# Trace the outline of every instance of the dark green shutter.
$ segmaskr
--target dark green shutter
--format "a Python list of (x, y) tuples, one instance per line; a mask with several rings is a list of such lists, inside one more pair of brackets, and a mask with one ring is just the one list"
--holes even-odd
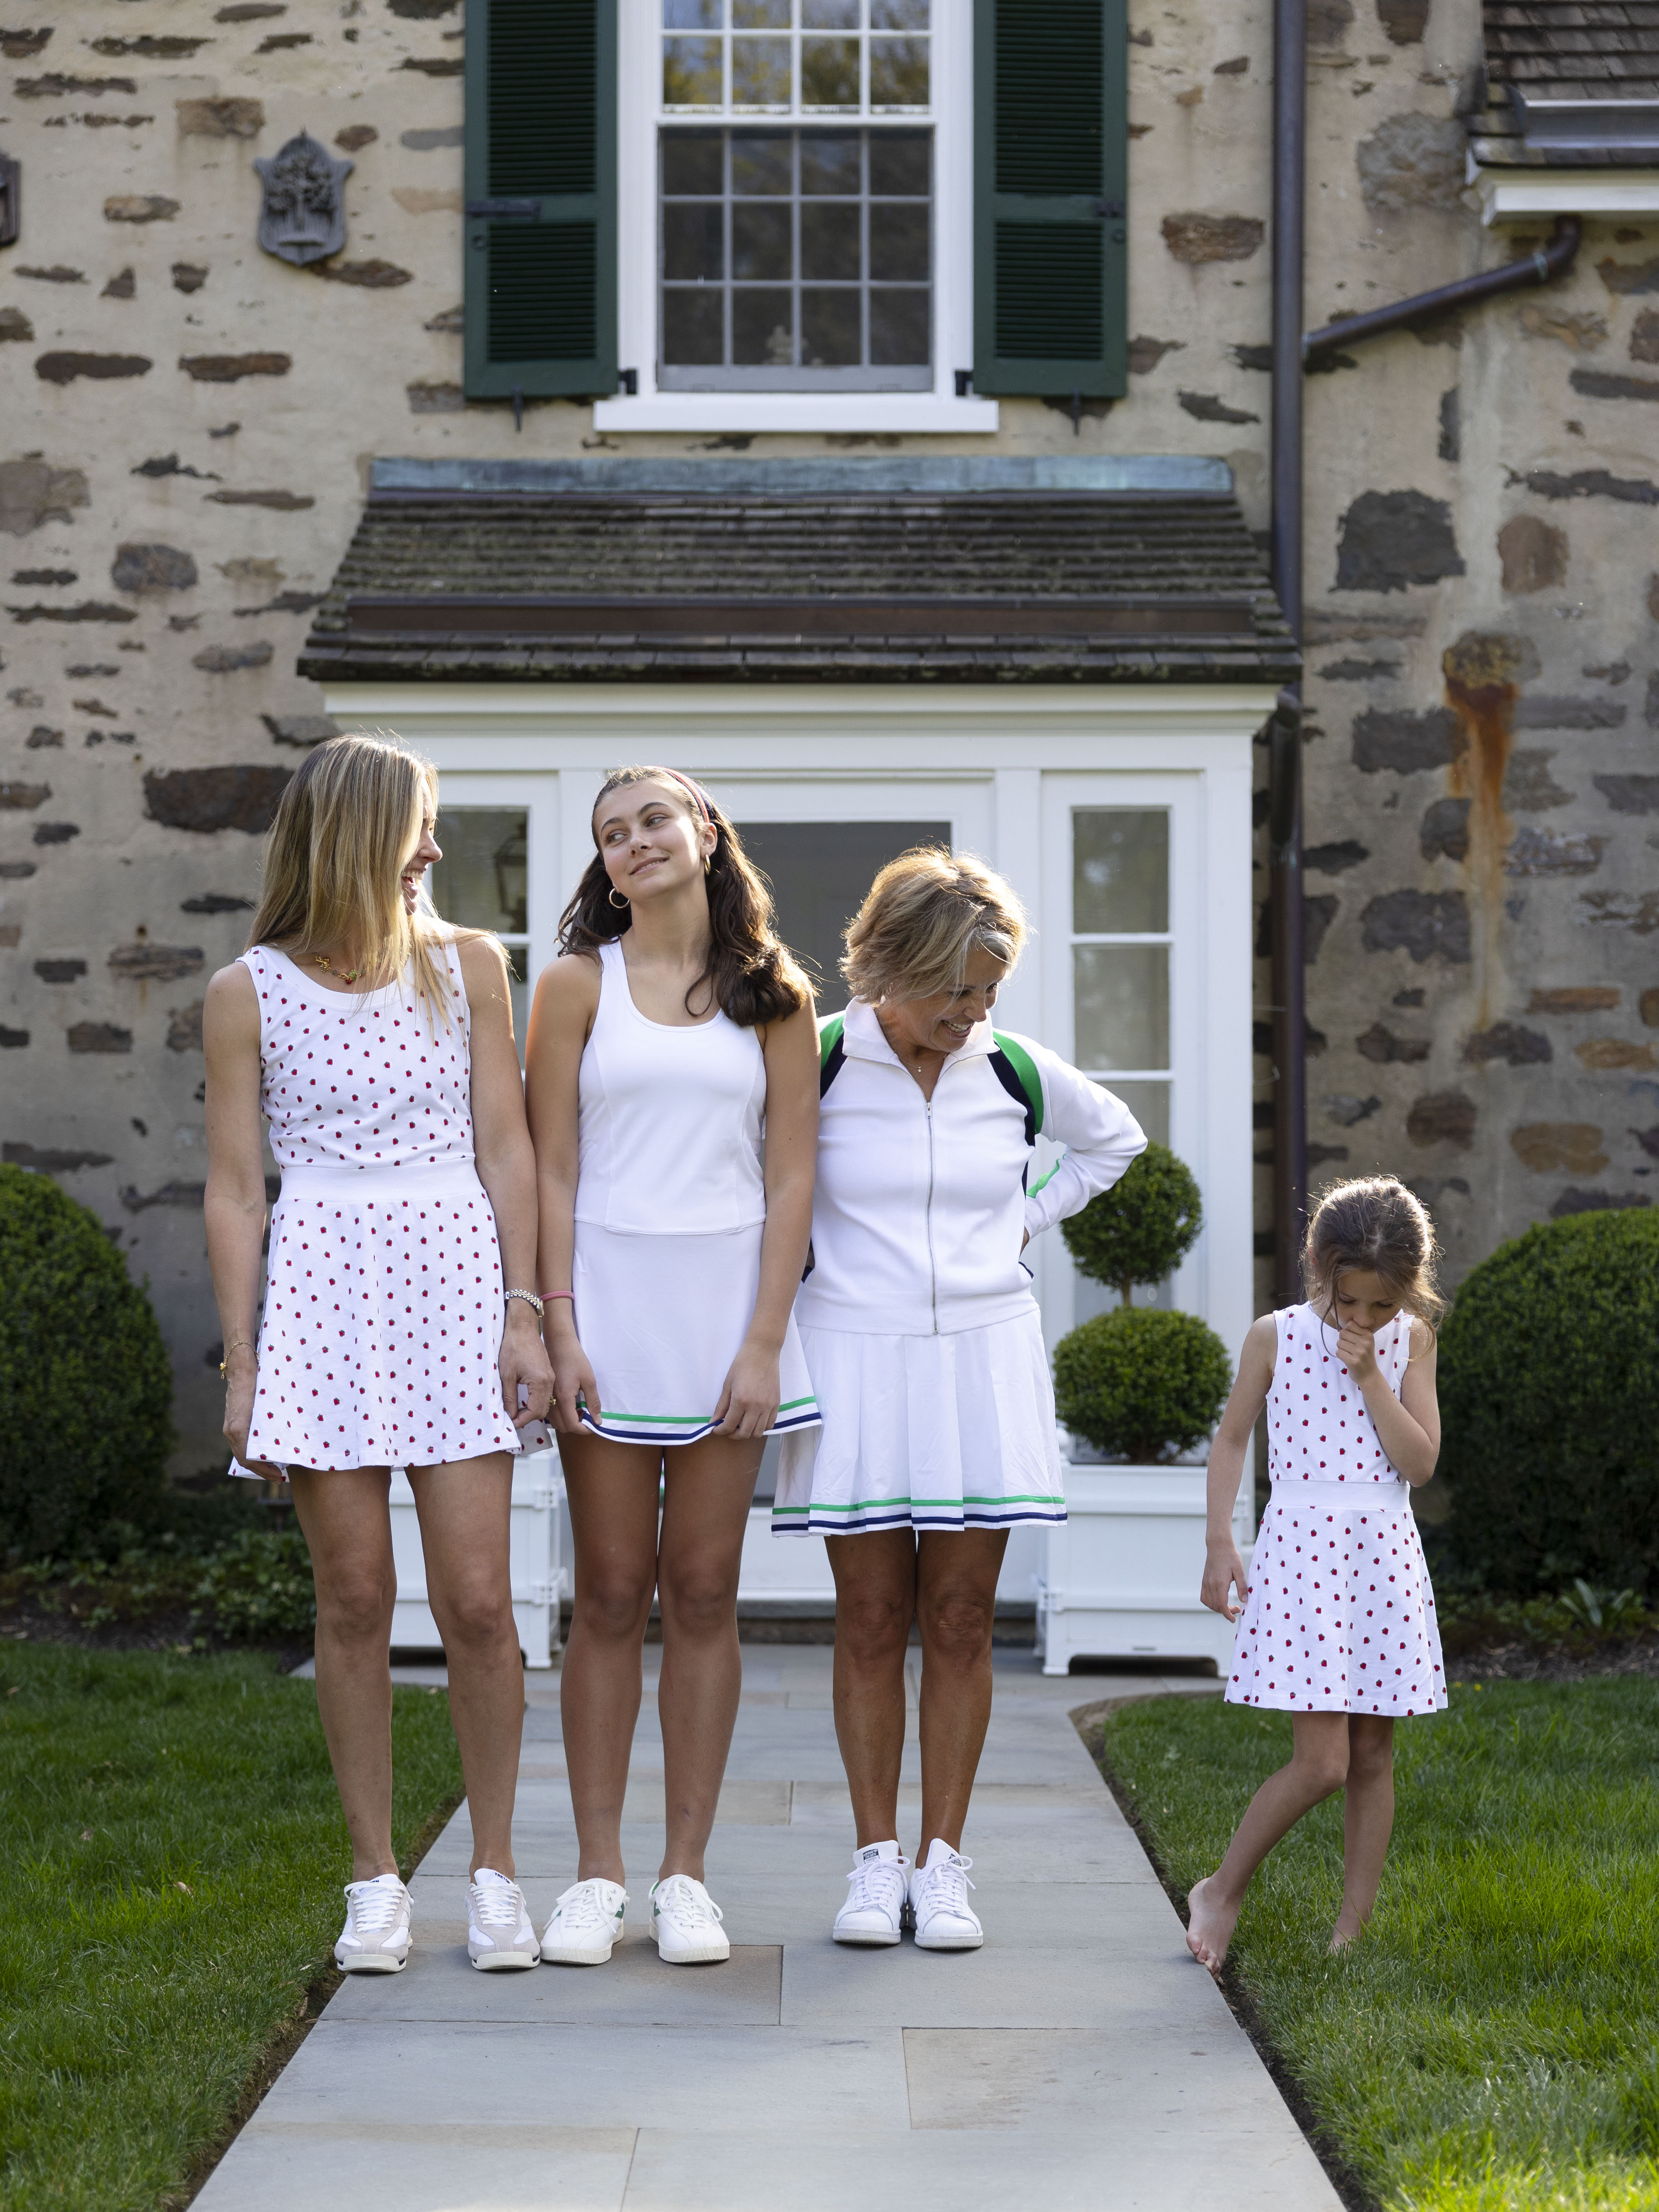
[(1124, 0), (975, 0), (975, 392), (982, 395), (1117, 397), (1126, 390), (1126, 18)]
[(617, 47), (616, 0), (469, 0), (466, 47), (465, 389), (469, 398), (607, 394), (617, 389), (616, 186)]

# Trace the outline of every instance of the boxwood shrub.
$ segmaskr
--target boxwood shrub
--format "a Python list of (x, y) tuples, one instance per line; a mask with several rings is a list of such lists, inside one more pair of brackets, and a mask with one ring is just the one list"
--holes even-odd
[(1097, 1447), (1135, 1464), (1156, 1464), (1206, 1441), (1224, 1404), (1231, 1382), (1231, 1364), (1220, 1339), (1199, 1317), (1177, 1311), (1124, 1307), (1093, 1318), (1069, 1333), (1055, 1348), (1056, 1409), (1061, 1423)]
[(1079, 1212), (1061, 1224), (1062, 1238), (1081, 1273), (1118, 1290), (1126, 1306), (1134, 1285), (1157, 1285), (1171, 1273), (1196, 1240), (1203, 1224), (1200, 1188), (1188, 1166), (1168, 1147), (1152, 1141), (1113, 1187), (1096, 1194)]
[(112, 1521), (152, 1526), (165, 1511), (165, 1467), (173, 1443), (170, 1368), (149, 1297), (129, 1277), (122, 1258), (92, 1212), (67, 1196), (45, 1175), (0, 1164), (0, 1553), (23, 1560), (71, 1553), (92, 1542)]
[(1441, 1334), (1438, 1369), (1443, 1437), (1441, 1466), (1452, 1496), (1448, 1542), (1455, 1565), (1490, 1589), (1521, 1595), (1559, 1593), (1574, 1579), (1648, 1595), (1659, 1589), (1659, 1212), (1644, 1209), (1589, 1213), (1535, 1227), (1496, 1251), (1464, 1281)]

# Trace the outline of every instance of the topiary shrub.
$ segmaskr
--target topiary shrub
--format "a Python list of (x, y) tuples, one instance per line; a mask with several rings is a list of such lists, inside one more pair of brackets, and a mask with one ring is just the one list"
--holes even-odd
[(1440, 1465), (1452, 1495), (1447, 1540), (1455, 1564), (1504, 1593), (1557, 1595), (1573, 1578), (1646, 1594), (1659, 1589), (1659, 1213), (1643, 1210), (1594, 1212), (1537, 1226), (1495, 1252), (1464, 1281), (1441, 1333), (1437, 1367), (1443, 1438)]
[(1231, 1365), (1223, 1342), (1199, 1317), (1179, 1312), (1126, 1306), (1083, 1323), (1060, 1341), (1054, 1358), (1057, 1413), (1066, 1426), (1099, 1449), (1140, 1465), (1167, 1461), (1208, 1439), (1231, 1386)]
[(47, 1176), (0, 1164), (0, 1550), (28, 1559), (61, 1554), (94, 1540), (111, 1520), (150, 1523), (164, 1510), (165, 1463), (173, 1443), (170, 1368), (148, 1296), (131, 1281), (122, 1258), (93, 1213), (65, 1195)]
[(1085, 1275), (1118, 1289), (1127, 1308), (1133, 1285), (1157, 1285), (1172, 1273), (1202, 1229), (1201, 1198), (1196, 1181), (1185, 1164), (1166, 1146), (1152, 1142), (1113, 1188), (1096, 1194), (1079, 1212), (1062, 1223), (1061, 1233), (1076, 1264)]

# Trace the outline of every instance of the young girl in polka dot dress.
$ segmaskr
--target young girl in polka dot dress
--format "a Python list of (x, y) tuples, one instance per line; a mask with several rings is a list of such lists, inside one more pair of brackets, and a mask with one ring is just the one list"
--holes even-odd
[[(1435, 1234), (1421, 1203), (1392, 1176), (1344, 1182), (1326, 1194), (1310, 1225), (1304, 1265), (1309, 1301), (1254, 1322), (1210, 1456), (1204, 1604), (1239, 1621), (1226, 1701), (1287, 1711), (1293, 1716), (1293, 1758), (1256, 1792), (1218, 1869), (1191, 1890), (1188, 1949), (1213, 1972), (1224, 1960), (1248, 1883), (1267, 1853), (1309, 1808), (1339, 1790), (1346, 1790), (1344, 1896), (1329, 1947), (1338, 1952), (1358, 1937), (1375, 1904), (1394, 1816), (1394, 1721), (1439, 1710), (1447, 1703), (1433, 1597), (1409, 1494), (1433, 1474), (1441, 1438), (1435, 1387)], [(1254, 1427), (1266, 1408), (1273, 1491), (1246, 1577), (1230, 1522)]]
[[(316, 748), (284, 791), (271, 831), (249, 951), (211, 981), (205, 1003), (208, 1243), (226, 1349), (226, 1432), (240, 1472), (285, 1474), (309, 1549), (317, 1587), (318, 1703), (352, 1839), (355, 1870), (336, 1961), (354, 1974), (398, 1972), (410, 1952), (410, 1900), (392, 1854), (389, 1647), (395, 1583), (388, 1502), (391, 1468), (404, 1468), (416, 1496), (429, 1601), (443, 1639), (475, 1838), (468, 1948), (475, 1966), (535, 1966), (537, 1939), (513, 1875), (511, 1829), (524, 1699), (507, 1559), (512, 1460), (519, 1424), (546, 1414), (553, 1384), (532, 1292), (536, 1190), (503, 956), (493, 939), (447, 929), (420, 900), (425, 869), (435, 860), (436, 776), (393, 742), (345, 736)], [(283, 1175), (258, 1307), (265, 1194), (261, 1117)]]

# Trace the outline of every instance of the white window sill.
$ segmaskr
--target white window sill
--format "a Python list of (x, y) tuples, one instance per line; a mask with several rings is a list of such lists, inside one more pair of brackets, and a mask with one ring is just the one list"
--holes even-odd
[(593, 410), (594, 428), (602, 431), (738, 433), (939, 434), (992, 434), (1000, 429), (1000, 408), (995, 400), (944, 398), (933, 393), (661, 393), (596, 400)]
[(1484, 225), (1561, 215), (1639, 216), (1659, 212), (1659, 168), (1643, 169), (1480, 167), (1472, 181), (1480, 199)]

